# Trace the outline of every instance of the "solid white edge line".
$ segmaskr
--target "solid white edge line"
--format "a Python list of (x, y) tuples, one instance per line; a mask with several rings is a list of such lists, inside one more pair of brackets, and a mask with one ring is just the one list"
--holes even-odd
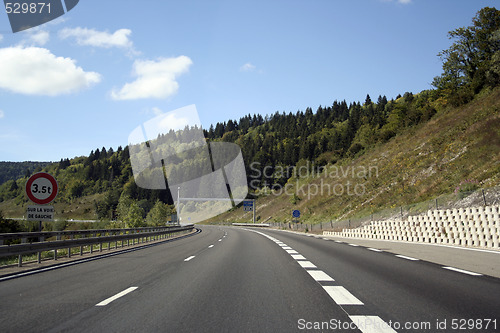
[[(482, 252), (490, 253), (500, 255), (500, 251), (476, 248), (467, 247), (444, 244), (429, 243), (417, 242), (399, 241), (391, 240), (369, 239), (367, 240), (371, 241), (385, 243), (399, 243), (411, 245), (432, 246), (450, 248), (469, 251)], [(334, 236), (339, 237), (343, 239), (350, 240), (360, 240), (356, 239), (347, 237)], [(278, 230), (282, 232), (299, 233), (286, 230)], [(342, 243), (341, 241), (333, 240), (336, 242)]]
[(367, 248), (368, 250), (376, 252), (382, 252), (384, 251), (374, 248)]
[(415, 261), (419, 261), (419, 259), (415, 258), (402, 255), (394, 255), (397, 257), (408, 260)]
[(392, 327), (379, 317), (377, 316), (353, 315), (348, 316), (358, 328), (360, 330), (364, 333), (379, 333), (377, 332), (384, 333), (397, 333)]
[(191, 256), (183, 260), (186, 262), (187, 262), (193, 259), (194, 257), (195, 259), (195, 256)]
[(445, 266), (441, 268), (443, 268), (449, 270), (458, 272), (474, 276), (482, 276), (482, 274), (469, 271), (457, 268), (446, 266)]
[(139, 287), (130, 287), (113, 296), (108, 298), (97, 304), (94, 306), (105, 306), (117, 299), (124, 296), (129, 293), (137, 289)]

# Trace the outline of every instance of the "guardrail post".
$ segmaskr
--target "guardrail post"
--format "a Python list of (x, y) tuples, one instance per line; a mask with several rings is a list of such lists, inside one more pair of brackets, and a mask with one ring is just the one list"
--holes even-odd
[[(71, 256), (71, 247), (68, 247), (68, 258), (72, 257)], [(70, 236), (71, 241), (74, 237), (73, 235), (70, 235)]]
[[(22, 255), (20, 255), (22, 254), (18, 255), (18, 267), (22, 267)], [(21, 240), (21, 244), (22, 242), (23, 244), (27, 242), (27, 238), (22, 238)]]
[[(54, 249), (54, 260), (57, 260), (58, 258), (57, 249)], [(57, 240), (61, 240), (61, 234), (57, 234), (56, 239)]]
[[(37, 252), (37, 263), (40, 264), (41, 262), (41, 252)], [(41, 236), (39, 239), (39, 242), (43, 242), (45, 241), (45, 237)]]

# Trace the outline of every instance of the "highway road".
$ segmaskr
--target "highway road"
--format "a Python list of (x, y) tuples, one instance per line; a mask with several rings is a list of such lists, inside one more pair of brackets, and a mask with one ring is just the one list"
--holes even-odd
[(210, 226), (199, 226), (202, 232), (193, 236), (106, 258), (11, 279), (0, 281), (0, 332), (264, 332), (495, 332), (500, 332), (500, 279), (459, 270), (405, 256), (400, 256), (380, 250), (327, 239), (311, 237), (276, 230)]

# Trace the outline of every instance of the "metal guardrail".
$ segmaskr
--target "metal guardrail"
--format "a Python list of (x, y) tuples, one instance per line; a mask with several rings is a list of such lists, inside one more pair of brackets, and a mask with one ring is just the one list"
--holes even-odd
[(269, 224), (261, 223), (232, 223), (233, 226), (253, 227), (267, 227), (271, 226)]
[[(80, 247), (80, 254), (83, 254), (83, 246), (90, 246), (90, 253), (92, 253), (94, 244), (99, 244), (99, 251), (102, 251), (102, 243), (108, 243), (108, 249), (110, 249), (109, 243), (121, 241), (127, 241), (127, 247), (132, 239), (134, 245), (136, 239), (145, 241), (166, 238), (173, 234), (192, 230), (195, 225), (186, 225), (188, 226), (165, 227), (136, 228), (132, 229), (110, 229), (88, 230), (45, 232), (36, 232), (8, 233), (0, 234), (0, 240), (3, 241), (9, 239), (22, 239), (22, 244), (0, 245), (0, 257), (14, 256), (18, 255), (18, 267), (22, 266), (22, 255), (38, 253), (38, 263), (41, 263), (41, 252), (46, 251), (54, 251), (54, 259), (57, 260), (57, 249), (68, 249), (68, 256), (71, 256), (71, 248)], [(45, 239), (55, 236), (58, 240), (53, 241), (45, 241)], [(38, 242), (27, 242), (28, 239), (37, 239), (41, 240)], [(70, 237), (70, 239), (61, 240), (62, 236)], [(80, 238), (75, 238), (75, 236), (84, 236)], [(90, 235), (92, 237), (85, 237)]]
[(90, 236), (95, 237), (105, 235), (116, 235), (128, 233), (138, 233), (151, 232), (165, 230), (169, 230), (175, 226), (169, 226), (167, 227), (148, 227), (134, 228), (112, 229), (92, 229), (68, 231), (60, 231), (38, 232), (30, 232), (8, 233), (0, 233), (0, 245), (4, 245), (6, 240), (22, 239), (34, 239), (36, 238), (42, 241), (55, 236), (59, 241), (64, 237), (71, 237), (72, 239), (76, 236), (85, 237)]

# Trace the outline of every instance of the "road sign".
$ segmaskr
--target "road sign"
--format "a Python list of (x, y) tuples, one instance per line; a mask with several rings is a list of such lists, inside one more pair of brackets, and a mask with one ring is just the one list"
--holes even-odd
[(58, 186), (55, 179), (52, 175), (43, 172), (39, 172), (30, 177), (27, 182), (25, 187), (26, 193), (29, 199), (33, 202), (37, 204), (42, 205), (47, 204), (53, 201), (57, 195), (58, 190)]
[(253, 201), (244, 201), (243, 204), (244, 211), (253, 211), (254, 209), (254, 205)]
[(294, 218), (299, 218), (300, 216), (300, 211), (298, 210), (293, 210), (292, 215)]
[(53, 206), (43, 205), (30, 205), (27, 209), (26, 216), (28, 221), (53, 221), (54, 219), (54, 215), (55, 211)]

